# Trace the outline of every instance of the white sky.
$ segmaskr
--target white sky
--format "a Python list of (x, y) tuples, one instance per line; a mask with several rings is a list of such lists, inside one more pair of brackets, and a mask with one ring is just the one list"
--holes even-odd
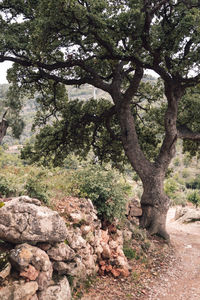
[[(11, 67), (12, 65), (12, 63), (10, 62), (2, 62), (4, 63), (0, 63), (0, 84), (8, 83), (8, 81), (6, 79), (6, 75), (7, 69)], [(146, 70), (145, 73), (149, 74), (155, 77), (159, 77), (158, 76), (154, 71)]]
[(10, 62), (3, 62), (5, 63), (0, 63), (0, 84), (8, 83), (6, 79), (6, 75), (7, 69), (11, 67), (12, 63)]

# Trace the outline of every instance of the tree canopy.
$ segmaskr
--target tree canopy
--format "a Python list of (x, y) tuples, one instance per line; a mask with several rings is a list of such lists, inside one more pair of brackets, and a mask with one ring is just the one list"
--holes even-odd
[[(143, 182), (144, 190), (142, 201), (143, 215), (141, 219), (141, 225), (149, 229), (150, 233), (158, 233), (166, 238), (165, 219), (169, 204), (169, 200), (163, 190), (163, 180), (170, 162), (175, 153), (175, 146), (178, 137), (195, 141), (199, 140), (200, 135), (190, 121), (189, 127), (177, 117), (182, 114), (182, 121), (186, 116), (180, 110), (188, 89), (195, 89), (200, 82), (200, 25), (199, 0), (119, 0), (115, 1), (109, 0), (51, 0), (30, 0), (26, 1), (4, 0), (0, 3), (1, 14), (0, 19), (1, 32), (0, 39), (0, 62), (6, 61), (13, 61), (14, 65), (8, 74), (8, 78), (13, 84), (14, 89), (20, 94), (26, 93), (42, 95), (42, 106), (46, 105), (46, 111), (55, 116), (56, 106), (64, 102), (59, 100), (64, 89), (63, 85), (81, 85), (87, 83), (108, 93), (112, 100), (86, 103), (74, 102), (68, 102), (67, 108), (62, 106), (60, 114), (54, 128), (47, 126), (41, 134), (50, 135), (63, 139), (65, 147), (76, 147), (75, 143), (71, 141), (71, 134), (77, 135), (80, 139), (81, 151), (85, 151), (87, 144), (95, 144), (97, 152), (99, 147), (98, 139), (94, 142), (94, 134), (100, 131), (102, 137), (101, 144), (105, 149), (112, 139), (118, 136), (127, 158)], [(142, 98), (135, 98), (142, 89), (142, 81), (145, 70), (153, 70), (161, 78), (164, 92), (164, 98), (159, 97), (159, 92), (154, 104), (165, 108), (162, 121), (164, 132), (162, 141), (159, 145), (157, 131), (154, 132), (155, 148), (160, 147), (153, 159), (149, 159), (148, 154), (140, 138), (146, 130), (146, 139), (150, 136), (149, 126), (153, 117), (152, 106), (148, 108), (148, 100), (141, 106)], [(113, 142), (111, 156), (115, 157), (120, 148), (118, 143)], [(87, 125), (83, 130), (76, 128), (78, 122), (85, 123), (87, 118)], [(76, 122), (71, 124), (67, 119), (72, 120), (71, 114)], [(64, 129), (65, 135), (60, 134), (60, 128)], [(87, 135), (92, 127), (93, 135)], [(82, 141), (83, 137), (88, 141), (85, 145)], [(55, 109), (47, 104), (50, 100)], [(147, 113), (138, 113), (138, 109), (143, 110)], [(109, 143), (106, 136), (109, 135)]]

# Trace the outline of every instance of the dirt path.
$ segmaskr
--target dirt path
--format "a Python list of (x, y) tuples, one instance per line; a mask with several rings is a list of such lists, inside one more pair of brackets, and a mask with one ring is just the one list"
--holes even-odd
[(167, 229), (171, 237), (171, 241), (174, 250), (172, 254), (169, 248), (169, 259), (162, 261), (157, 255), (155, 258), (159, 270), (156, 275), (149, 278), (148, 273), (143, 277), (139, 277), (138, 285), (131, 280), (131, 278), (121, 279), (115, 279), (111, 277), (100, 277), (99, 280), (92, 285), (88, 292), (84, 293), (83, 297), (81, 297), (81, 300), (200, 300), (200, 224), (194, 223), (184, 225), (174, 220), (175, 209), (171, 208), (168, 214), (167, 225)]
[(148, 300), (200, 300), (200, 224), (194, 223), (189, 224), (185, 225), (173, 221), (174, 214), (175, 210), (171, 209), (168, 215), (168, 220), (167, 224), (168, 230), (171, 236), (171, 241), (175, 248), (176, 258), (174, 262), (169, 268), (166, 273), (161, 275), (157, 282), (154, 282), (153, 288), (150, 291), (148, 296), (143, 299)]

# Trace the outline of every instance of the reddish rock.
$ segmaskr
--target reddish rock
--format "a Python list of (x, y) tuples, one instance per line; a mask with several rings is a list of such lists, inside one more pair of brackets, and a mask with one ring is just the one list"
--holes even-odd
[(104, 264), (102, 267), (101, 265), (101, 270), (104, 270), (102, 271), (106, 270), (106, 266)]
[(120, 275), (120, 271), (117, 269), (112, 269), (111, 272), (112, 273), (114, 277), (119, 277)]
[(108, 273), (109, 272), (112, 270), (112, 266), (111, 265), (107, 265), (105, 269)]
[(130, 274), (129, 270), (127, 269), (117, 269), (120, 271), (120, 275), (124, 277), (128, 277)]
[(102, 261), (99, 262), (99, 265), (103, 266), (104, 264), (105, 266), (106, 262), (102, 260)]
[(26, 269), (20, 272), (20, 276), (24, 277), (30, 280), (31, 281), (36, 281), (34, 280), (38, 277), (39, 273), (32, 265), (29, 265)]

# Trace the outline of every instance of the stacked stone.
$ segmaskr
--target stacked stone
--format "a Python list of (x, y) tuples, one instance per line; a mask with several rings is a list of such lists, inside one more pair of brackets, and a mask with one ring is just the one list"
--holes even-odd
[[(0, 278), (4, 280), (11, 274), (15, 273), (16, 280), (11, 286), (8, 284), (0, 290), (0, 299), (4, 300), (8, 300), (10, 295), (14, 295), (13, 300), (58, 300), (62, 299), (71, 300), (71, 293), (69, 284), (67, 278), (70, 276), (73, 280), (73, 286), (80, 280), (97, 273), (104, 274), (111, 274), (116, 277), (129, 275), (129, 266), (126, 258), (123, 252), (123, 239), (122, 232), (114, 228), (106, 230), (101, 230), (101, 222), (97, 217), (97, 213), (90, 200), (74, 198), (62, 204), (62, 218), (57, 212), (41, 205), (40, 201), (36, 199), (32, 199), (26, 196), (22, 196), (7, 201), (0, 209), (0, 239), (6, 242), (16, 245), (8, 254), (9, 258), (3, 269), (0, 273)], [(57, 281), (55, 282), (53, 274), (57, 275)]]

